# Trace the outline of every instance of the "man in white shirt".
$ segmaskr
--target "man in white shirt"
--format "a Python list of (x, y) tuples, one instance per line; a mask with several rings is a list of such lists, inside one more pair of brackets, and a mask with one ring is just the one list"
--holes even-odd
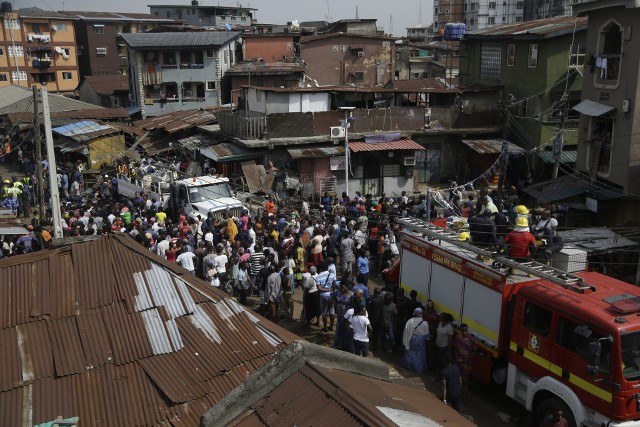
[(555, 235), (557, 230), (558, 225), (558, 221), (552, 216), (549, 209), (545, 209), (542, 213), (539, 221), (535, 227), (535, 234), (543, 233), (545, 229), (549, 229), (552, 231), (552, 235)]
[(176, 259), (176, 263), (180, 265), (184, 268), (188, 270), (192, 275), (195, 275), (195, 271), (197, 260), (197, 256), (192, 252), (187, 251), (184, 247)]

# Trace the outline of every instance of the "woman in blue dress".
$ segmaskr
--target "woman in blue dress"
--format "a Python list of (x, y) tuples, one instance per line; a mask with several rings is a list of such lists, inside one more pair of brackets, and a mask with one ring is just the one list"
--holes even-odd
[(430, 337), (428, 323), (422, 317), (422, 309), (418, 307), (414, 310), (412, 318), (408, 320), (405, 326), (403, 337), (404, 352), (401, 364), (404, 367), (420, 374), (426, 370), (426, 344)]
[(339, 290), (334, 291), (333, 295), (334, 301), (336, 304), (336, 314), (337, 322), (334, 340), (333, 348), (346, 351), (353, 353), (353, 333), (348, 326), (349, 321), (344, 316), (351, 307), (351, 305), (353, 294), (348, 288), (346, 284), (342, 284)]

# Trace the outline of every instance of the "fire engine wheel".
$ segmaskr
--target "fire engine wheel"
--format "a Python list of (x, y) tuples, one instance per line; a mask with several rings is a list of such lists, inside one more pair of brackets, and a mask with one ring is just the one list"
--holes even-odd
[(561, 409), (564, 417), (567, 421), (569, 427), (577, 427), (573, 413), (566, 403), (558, 398), (552, 397), (543, 400), (537, 407), (534, 413), (534, 419), (535, 421), (534, 426), (538, 426), (549, 417), (557, 407)]

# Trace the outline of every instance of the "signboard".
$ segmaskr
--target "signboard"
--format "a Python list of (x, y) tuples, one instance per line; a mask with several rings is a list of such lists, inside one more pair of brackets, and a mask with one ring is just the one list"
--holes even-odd
[(333, 156), (335, 157), (330, 157), (330, 170), (334, 171), (335, 170), (344, 170), (345, 168), (345, 156)]

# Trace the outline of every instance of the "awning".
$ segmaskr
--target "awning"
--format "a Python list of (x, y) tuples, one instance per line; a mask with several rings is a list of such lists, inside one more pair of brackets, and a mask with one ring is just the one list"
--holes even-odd
[(241, 147), (231, 143), (222, 143), (198, 149), (202, 155), (211, 159), (217, 162), (226, 162), (230, 161), (243, 160), (260, 157), (263, 153)]
[[(577, 157), (577, 151), (562, 151), (560, 158), (560, 163), (565, 164), (576, 163)], [(550, 151), (543, 151), (538, 153), (539, 157), (546, 163), (553, 164), (555, 163), (555, 159), (553, 153)]]
[(310, 148), (294, 148), (286, 150), (291, 156), (293, 160), (305, 158), (317, 158), (330, 157), (340, 155), (344, 155), (344, 146), (339, 145), (337, 146), (324, 147)]
[(602, 115), (614, 110), (614, 107), (597, 102), (585, 99), (573, 107), (572, 109), (586, 115), (596, 117), (602, 116)]
[(597, 182), (590, 182), (588, 176), (579, 174), (568, 175), (535, 184), (522, 190), (539, 201), (546, 204), (565, 200), (578, 195), (588, 194), (600, 200), (608, 200), (623, 197), (623, 191)]
[(476, 152), (480, 154), (501, 154), (504, 142), (507, 142), (507, 149), (509, 154), (516, 155), (526, 154), (526, 150), (510, 142), (500, 139), (481, 139), (477, 140), (461, 139), (463, 143)]
[(350, 142), (349, 147), (352, 152), (379, 151), (404, 150), (424, 150), (424, 147), (412, 140), (408, 139), (395, 140), (397, 141), (387, 142), (370, 143), (364, 142)]

